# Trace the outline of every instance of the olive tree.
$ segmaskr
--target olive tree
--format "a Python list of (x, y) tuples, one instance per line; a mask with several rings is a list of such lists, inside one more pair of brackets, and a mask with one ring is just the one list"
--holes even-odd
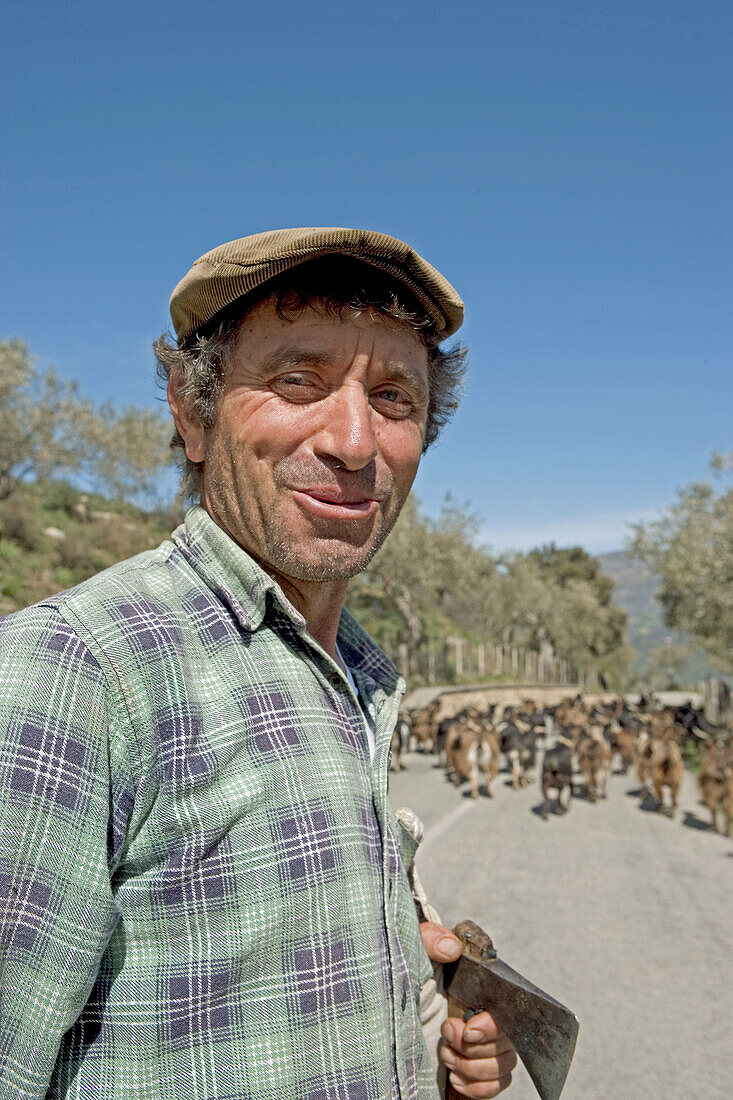
[[(658, 597), (662, 604), (667, 625), (689, 633), (721, 668), (733, 672), (733, 488), (718, 488), (709, 480), (694, 483), (680, 490), (678, 498), (657, 521), (636, 525), (631, 550), (660, 574), (662, 581)], [(733, 470), (733, 451), (725, 455), (714, 455), (710, 466), (717, 478), (723, 478)]]
[(82, 396), (76, 383), (60, 379), (53, 368), (39, 372), (27, 347), (21, 340), (0, 341), (0, 500), (8, 498), (23, 481), (42, 481), (71, 476), (79, 483), (116, 499), (135, 501), (158, 499), (162, 471), (173, 463), (169, 442), (171, 432), (169, 420), (154, 410), (129, 406), (119, 409), (109, 402), (99, 406)]
[(60, 381), (52, 367), (44, 373), (39, 373), (26, 345), (20, 340), (0, 342), (0, 500), (8, 498), (22, 481), (28, 479), (43, 479), (81, 471), (87, 457), (83, 440), (79, 436), (79, 425), (84, 423), (92, 412), (91, 404), (80, 397), (76, 384)]

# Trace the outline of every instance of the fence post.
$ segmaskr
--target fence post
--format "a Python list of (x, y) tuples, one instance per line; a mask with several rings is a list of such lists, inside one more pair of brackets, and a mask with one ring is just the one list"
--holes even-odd
[(428, 682), (431, 685), (435, 683), (435, 654), (432, 639), (429, 639), (427, 645)]
[(463, 675), (463, 640), (459, 638), (454, 639), (456, 657), (455, 662), (456, 677), (459, 678)]

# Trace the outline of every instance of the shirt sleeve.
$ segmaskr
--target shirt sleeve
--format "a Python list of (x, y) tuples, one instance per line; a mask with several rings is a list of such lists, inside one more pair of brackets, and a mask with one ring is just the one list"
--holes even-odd
[(41, 1100), (46, 1094), (62, 1037), (82, 1011), (96, 980), (100, 961), (118, 919), (110, 883), (108, 836), (115, 833), (110, 827), (109, 694), (101, 667), (82, 641), (53, 608), (36, 607), (0, 621), (0, 1100)]

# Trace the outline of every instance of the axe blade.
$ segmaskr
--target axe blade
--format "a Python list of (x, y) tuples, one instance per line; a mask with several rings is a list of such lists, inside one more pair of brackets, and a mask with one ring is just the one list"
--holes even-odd
[(580, 1022), (575, 1014), (496, 957), (490, 937), (481, 928), (469, 920), (457, 926), (453, 932), (464, 942), (464, 952), (456, 962), (444, 965), (444, 986), (450, 997), (473, 1011), (489, 1010), (510, 1040), (536, 1087), (541, 1100), (559, 1100), (572, 1062)]

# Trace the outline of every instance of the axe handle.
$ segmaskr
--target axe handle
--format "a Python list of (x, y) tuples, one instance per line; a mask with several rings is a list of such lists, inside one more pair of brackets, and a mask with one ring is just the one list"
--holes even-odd
[[(467, 1010), (467, 1007), (449, 993), (447, 994), (448, 1007), (448, 1016), (463, 1019), (464, 1014)], [(446, 1075), (446, 1079), (445, 1100), (465, 1100), (466, 1097), (456, 1091), (451, 1084)]]

